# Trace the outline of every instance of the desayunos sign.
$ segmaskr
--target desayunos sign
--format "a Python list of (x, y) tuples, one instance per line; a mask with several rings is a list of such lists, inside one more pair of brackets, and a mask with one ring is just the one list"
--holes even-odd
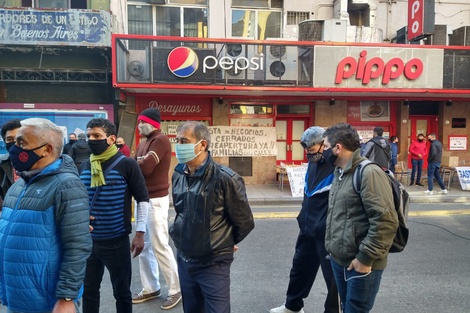
[(345, 46), (346, 47), (315, 46), (314, 61), (314, 87), (321, 87), (394, 88), (442, 88), (443, 70), (443, 49), (424, 49), (404, 48)]

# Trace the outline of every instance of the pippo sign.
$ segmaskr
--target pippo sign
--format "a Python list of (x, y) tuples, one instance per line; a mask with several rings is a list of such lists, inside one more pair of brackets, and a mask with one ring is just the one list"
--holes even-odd
[(355, 75), (355, 78), (362, 81), (362, 84), (367, 85), (371, 79), (382, 77), (382, 84), (384, 85), (388, 84), (391, 80), (396, 79), (403, 75), (410, 80), (415, 80), (422, 74), (424, 66), (420, 59), (414, 58), (405, 63), (401, 58), (393, 58), (386, 62), (381, 57), (374, 57), (367, 61), (367, 50), (362, 50), (357, 61), (354, 57), (350, 56), (344, 58), (338, 63), (335, 80), (335, 84), (341, 84), (343, 79), (347, 79)]

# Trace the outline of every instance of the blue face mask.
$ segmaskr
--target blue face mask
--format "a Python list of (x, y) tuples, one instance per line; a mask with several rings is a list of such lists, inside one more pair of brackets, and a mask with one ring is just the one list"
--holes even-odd
[(195, 154), (194, 149), (202, 140), (201, 140), (195, 144), (176, 144), (175, 146), (175, 150), (176, 156), (180, 164), (181, 163), (186, 163), (191, 161), (197, 157), (202, 151), (202, 150), (197, 154)]
[(12, 164), (16, 171), (20, 172), (27, 171), (38, 161), (43, 157), (37, 155), (34, 151), (47, 145), (47, 143), (45, 144), (33, 149), (24, 149), (16, 145), (12, 146), (9, 151), (10, 160)]

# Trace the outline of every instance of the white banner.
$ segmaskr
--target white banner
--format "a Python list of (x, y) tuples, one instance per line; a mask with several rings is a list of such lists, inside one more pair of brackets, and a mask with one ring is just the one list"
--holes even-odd
[(211, 134), (211, 145), (210, 149), (212, 157), (263, 156), (277, 156), (276, 131), (275, 127), (249, 127), (227, 126), (210, 126), (209, 130)]
[(456, 167), (457, 172), (458, 174), (459, 180), (462, 190), (470, 190), (470, 167)]
[(287, 165), (286, 170), (288, 177), (292, 195), (294, 197), (303, 197), (304, 191), (305, 179), (307, 168), (307, 166), (288, 166)]

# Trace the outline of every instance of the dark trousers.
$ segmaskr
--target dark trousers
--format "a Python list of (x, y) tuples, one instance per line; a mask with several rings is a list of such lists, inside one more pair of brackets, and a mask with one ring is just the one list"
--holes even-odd
[(417, 173), (416, 182), (416, 183), (420, 183), (421, 175), (422, 175), (422, 171), (424, 160), (422, 159), (411, 159), (412, 163), (412, 168), (410, 185), (414, 183), (415, 173)]
[(230, 268), (233, 261), (233, 253), (218, 256), (206, 262), (196, 262), (186, 261), (178, 252), (177, 260), (179, 277), (183, 302), (183, 311), (186, 313), (230, 313)]
[(324, 237), (318, 238), (310, 238), (301, 233), (298, 237), (295, 249), (295, 253), (293, 259), (293, 264), (290, 273), (289, 285), (287, 290), (285, 307), (293, 311), (300, 311), (304, 305), (303, 299), (307, 298), (315, 280), (320, 265), (328, 291), (327, 296), (324, 306), (327, 313), (339, 313), (339, 303), (338, 294), (328, 252), (326, 250), (324, 244)]
[(129, 236), (125, 237), (106, 241), (93, 241), (93, 246), (91, 254), (87, 261), (85, 278), (84, 283), (83, 308), (83, 313), (98, 313), (100, 306), (100, 286), (104, 272), (105, 267), (108, 269), (113, 289), (113, 294), (116, 301), (116, 313), (132, 313), (132, 295), (130, 290), (131, 280), (131, 260)]

